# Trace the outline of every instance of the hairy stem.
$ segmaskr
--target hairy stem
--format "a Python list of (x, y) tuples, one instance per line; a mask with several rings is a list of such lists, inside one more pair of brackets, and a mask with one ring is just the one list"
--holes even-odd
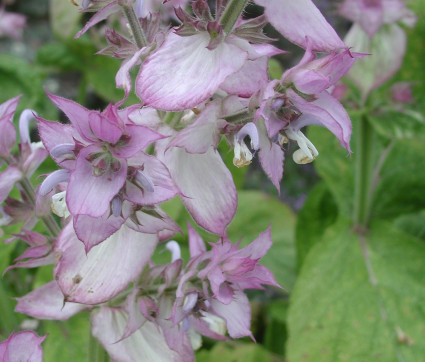
[(249, 0), (230, 0), (219, 19), (219, 23), (222, 25), (224, 33), (226, 34), (226, 36), (230, 33), (237, 21), (243, 12), (243, 11)]
[(134, 39), (139, 49), (140, 49), (148, 45), (146, 37), (132, 5), (130, 4), (122, 3), (120, 4), (127, 19), (129, 25), (133, 34)]

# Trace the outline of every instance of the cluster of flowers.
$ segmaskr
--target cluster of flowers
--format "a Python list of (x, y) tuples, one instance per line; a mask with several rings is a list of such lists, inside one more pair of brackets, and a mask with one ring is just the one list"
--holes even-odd
[[(364, 54), (352, 53), (310, 0), (254, 0), (265, 9), (263, 16), (245, 20), (241, 15), (248, 1), (218, 0), (213, 12), (205, 0), (183, 1), (82, 0), (81, 10), (96, 13), (76, 36), (80, 36), (97, 23), (117, 13), (124, 13), (132, 37), (125, 37), (114, 30), (107, 30), (105, 35), (109, 45), (99, 53), (122, 59), (115, 85), (125, 91), (124, 99), (116, 104), (109, 104), (104, 111), (89, 110), (70, 100), (49, 94), (50, 99), (69, 118), (69, 124), (47, 121), (28, 109), (22, 113), (19, 122), (20, 139), (18, 156), (10, 156), (17, 136), (12, 122), (19, 96), (0, 105), (0, 161), (6, 165), (0, 173), (1, 225), (25, 222), (21, 233), (6, 241), (23, 240), (30, 246), (11, 268), (54, 264), (54, 280), (18, 299), (17, 311), (36, 318), (64, 320), (84, 310), (91, 310), (92, 332), (114, 360), (189, 361), (194, 359), (193, 350), (201, 346), (200, 335), (216, 339), (237, 338), (250, 335), (250, 306), (244, 289), (263, 289), (262, 285), (278, 286), (271, 272), (257, 263), (272, 244), (270, 228), (242, 250), (228, 240), (226, 229), (236, 212), (237, 192), (230, 173), (216, 149), (223, 137), (234, 150), (234, 164), (238, 167), (248, 165), (257, 153), (263, 169), (279, 191), (285, 153), (294, 144), (293, 161), (301, 164), (313, 161), (319, 152), (301, 130), (308, 125), (320, 125), (329, 129), (350, 153), (351, 121), (337, 98), (335, 85)], [(220, 237), (208, 250), (192, 226), (188, 225), (190, 260), (184, 265), (177, 242), (169, 241), (181, 228), (161, 209), (160, 204), (178, 195), (195, 222), (204, 229)], [(280, 80), (269, 80), (268, 65), (270, 57), (285, 52), (272, 45), (261, 29), (270, 22), (283, 36), (306, 50), (300, 63), (285, 71)], [(22, 331), (0, 345), (0, 356), (10, 353), (13, 344), (25, 343), (36, 361), (41, 355), (40, 344), (43, 339)], [(61, 168), (49, 174), (35, 191), (28, 179), (49, 154)], [(366, 5), (360, 0), (346, 0), (341, 6), (342, 12), (363, 22), (367, 32), (376, 31), (362, 14), (362, 6), (375, 9), (378, 5)], [(164, 242), (173, 255), (168, 265), (156, 265), (150, 260), (158, 243)], [(134, 88), (142, 104), (122, 107), (132, 88), (130, 69), (140, 66)], [(42, 143), (31, 143), (27, 124), (35, 117)], [(45, 236), (31, 230), (40, 219), (51, 233)], [(19, 188), (21, 200), (8, 196), (14, 185)], [(50, 209), (63, 220), (60, 229), (50, 213)], [(170, 17), (181, 24), (169, 29)], [(379, 21), (388, 22), (384, 12)]]

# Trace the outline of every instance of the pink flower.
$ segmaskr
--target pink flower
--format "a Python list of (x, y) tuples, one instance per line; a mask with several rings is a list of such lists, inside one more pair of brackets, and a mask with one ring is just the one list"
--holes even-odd
[(26, 26), (26, 17), (20, 14), (9, 12), (4, 11), (4, 7), (3, 3), (0, 7), (0, 37), (5, 36), (13, 38), (18, 40), (22, 39), (22, 31)]
[(12, 333), (7, 340), (0, 343), (0, 360), (6, 362), (22, 361), (35, 362), (42, 362), (43, 358), (43, 352), (40, 344), (44, 341), (47, 336), (40, 337), (35, 333), (31, 331), (22, 331), (17, 333)]

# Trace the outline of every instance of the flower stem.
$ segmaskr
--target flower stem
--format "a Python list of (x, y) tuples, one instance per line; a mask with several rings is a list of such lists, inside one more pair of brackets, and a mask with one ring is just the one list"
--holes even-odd
[(122, 3), (120, 4), (127, 19), (129, 25), (133, 34), (133, 36), (138, 47), (140, 49), (148, 45), (146, 37), (132, 5), (130, 4)]
[(226, 36), (230, 33), (237, 21), (243, 12), (243, 11), (249, 0), (230, 0), (219, 19), (219, 23), (223, 26), (223, 30)]
[(106, 352), (103, 347), (96, 339), (91, 333), (91, 331), (89, 331), (89, 346), (88, 361), (91, 362), (104, 362), (108, 361), (107, 355)]
[[(51, 214), (47, 214), (40, 217), (40, 218), (45, 225), (50, 234), (55, 237), (59, 236), (61, 230), (55, 220)], [(31, 183), (28, 178), (24, 176), (19, 182), (23, 190), (34, 208), (35, 209), (36, 200), (35, 197), (35, 192), (33, 187)]]
[(359, 120), (356, 135), (356, 167), (355, 184), (354, 207), (354, 225), (360, 229), (358, 230), (363, 230), (368, 227), (372, 195), (373, 163), (373, 154), (374, 132), (373, 128), (368, 121), (367, 116), (363, 115)]

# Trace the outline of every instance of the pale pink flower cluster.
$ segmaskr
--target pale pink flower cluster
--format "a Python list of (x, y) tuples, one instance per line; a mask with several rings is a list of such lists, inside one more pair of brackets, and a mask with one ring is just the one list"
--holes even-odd
[[(247, 165), (258, 155), (261, 166), (279, 191), (283, 172), (283, 160), (290, 147), (295, 146), (294, 161), (301, 164), (312, 162), (320, 153), (302, 131), (306, 125), (320, 125), (331, 131), (350, 153), (351, 122), (346, 111), (332, 92), (336, 84), (364, 54), (352, 52), (336, 33), (311, 0), (254, 0), (265, 9), (262, 17), (246, 20), (238, 13), (233, 24), (228, 25), (228, 11), (236, 2), (232, 0), (217, 0), (216, 9), (210, 9), (207, 0), (183, 1), (163, 1), (83, 0), (81, 10), (95, 13), (76, 37), (82, 36), (89, 28), (123, 9), (136, 15), (139, 37), (108, 30), (105, 37), (110, 45), (99, 53), (122, 59), (122, 65), (116, 76), (116, 87), (125, 90), (123, 100), (100, 111), (87, 109), (73, 101), (49, 93), (50, 100), (68, 117), (69, 124), (48, 121), (30, 111), (22, 112), (20, 127), (21, 138), (19, 156), (10, 157), (16, 136), (12, 121), (19, 97), (0, 104), (0, 159), (8, 165), (0, 174), (1, 224), (22, 221), (22, 212), (30, 213), (31, 219), (20, 234), (9, 240), (22, 239), (30, 246), (13, 267), (33, 267), (54, 263), (54, 279), (19, 299), (16, 311), (36, 318), (64, 320), (84, 310), (91, 310), (92, 332), (115, 361), (191, 361), (201, 344), (201, 335), (218, 340), (252, 335), (250, 329), (251, 310), (244, 289), (264, 289), (263, 285), (279, 287), (270, 271), (258, 263), (272, 244), (270, 227), (243, 249), (228, 239), (227, 228), (237, 210), (237, 192), (231, 174), (216, 149), (223, 137), (234, 151), (234, 163), (238, 168)], [(193, 227), (188, 223), (190, 259), (184, 264), (178, 243), (169, 240), (181, 229), (161, 207), (161, 203), (179, 196), (196, 225), (218, 236), (218, 241), (208, 248)], [(270, 80), (268, 73), (269, 58), (285, 52), (273, 46), (262, 30), (268, 22), (287, 39), (305, 49), (304, 57), (277, 80)], [(47, 176), (30, 200), (25, 184), (48, 153), (60, 168)], [(62, 220), (60, 234), (44, 236), (31, 230), (37, 220), (48, 222), (46, 204)], [(159, 242), (165, 242), (172, 255), (170, 264), (156, 266), (151, 258)], [(133, 87), (130, 70), (137, 65), (139, 69), (134, 88), (141, 104), (122, 107)], [(28, 134), (28, 121), (36, 117), (42, 143), (39, 147), (31, 143)], [(18, 201), (8, 196), (15, 183), (22, 192), (22, 200)], [(341, 10), (356, 19), (357, 4), (351, 12), (348, 0)], [(169, 28), (169, 17), (180, 22), (179, 27)], [(384, 12), (379, 21), (384, 24), (389, 21)], [(376, 29), (366, 22), (368, 33)], [(42, 340), (33, 337), (38, 349)]]

